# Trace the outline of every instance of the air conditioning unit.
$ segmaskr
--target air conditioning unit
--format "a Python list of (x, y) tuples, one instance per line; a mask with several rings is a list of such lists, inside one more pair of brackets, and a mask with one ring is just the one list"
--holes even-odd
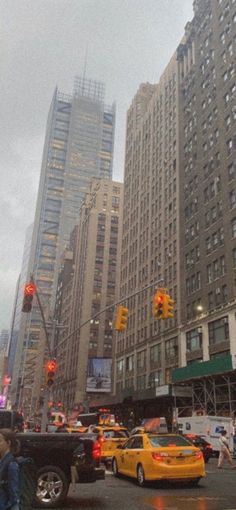
[(198, 327), (197, 330), (197, 331), (200, 335), (202, 332), (202, 327)]
[(220, 288), (216, 288), (215, 292), (218, 296), (219, 295), (221, 291), (220, 292)]
[(224, 324), (228, 324), (228, 318), (226, 317), (222, 319), (222, 321)]

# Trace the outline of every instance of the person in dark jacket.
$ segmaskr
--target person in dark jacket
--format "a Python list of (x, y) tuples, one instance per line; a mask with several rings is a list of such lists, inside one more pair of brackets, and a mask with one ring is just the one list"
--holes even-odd
[(19, 468), (14, 456), (18, 451), (18, 443), (16, 439), (15, 433), (9, 429), (0, 429), (0, 510), (19, 510)]

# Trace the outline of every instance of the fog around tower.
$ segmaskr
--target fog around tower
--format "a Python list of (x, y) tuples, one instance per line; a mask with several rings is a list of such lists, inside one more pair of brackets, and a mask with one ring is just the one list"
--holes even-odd
[(2, 0), (0, 7), (2, 23), (2, 47), (0, 80), (1, 88), (1, 134), (0, 143), (1, 165), (0, 208), (0, 329), (9, 328), (16, 284), (20, 269), (26, 228), (33, 221), (47, 117), (52, 96), (56, 85), (65, 93), (72, 93), (74, 76), (83, 74), (85, 70), (85, 56), (87, 52), (86, 77), (106, 83), (106, 103), (116, 102), (117, 109), (113, 179), (121, 181), (123, 178), (126, 112), (141, 82), (157, 82), (184, 33), (184, 26), (192, 17), (192, 0), (36, 0)]

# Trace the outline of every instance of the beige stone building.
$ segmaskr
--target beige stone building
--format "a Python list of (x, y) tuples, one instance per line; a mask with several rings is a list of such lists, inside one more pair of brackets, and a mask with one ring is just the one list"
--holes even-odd
[[(152, 298), (157, 287), (167, 287), (171, 296), (178, 302), (179, 276), (178, 266), (180, 248), (179, 241), (179, 206), (178, 197), (179, 175), (178, 146), (178, 103), (177, 62), (175, 54), (161, 77), (160, 81), (157, 85), (141, 84), (127, 115), (126, 152), (125, 162), (123, 236), (122, 242), (120, 290), (122, 298), (151, 284), (150, 288), (129, 299), (127, 303), (129, 310), (128, 326), (124, 334), (117, 334), (115, 378), (116, 400), (118, 405), (126, 401), (143, 402), (156, 396), (156, 387), (170, 383), (171, 369), (179, 365), (178, 332), (178, 315), (165, 321), (155, 321), (152, 316)], [(144, 415), (144, 409), (139, 413)]]
[[(235, 79), (236, 31), (236, 5), (234, 1), (195, 0), (193, 20), (186, 25), (183, 40), (156, 85), (141, 84), (127, 115), (126, 152), (124, 186), (124, 211), (121, 268), (121, 296), (140, 290), (153, 282), (153, 286), (129, 300), (128, 306), (130, 311), (127, 330), (117, 338), (115, 373), (116, 403), (126, 412), (134, 409), (136, 417), (166, 415), (171, 422), (174, 407), (190, 412), (197, 410), (211, 413), (236, 413), (235, 349), (236, 321), (236, 287), (235, 283), (236, 251), (235, 183), (236, 147), (235, 137), (236, 85)], [(152, 316), (151, 302), (156, 286), (167, 287), (171, 296), (176, 300), (175, 320), (155, 321)]]
[[(92, 387), (86, 392), (88, 359), (103, 359), (110, 360), (113, 354), (114, 334), (112, 327), (114, 312), (112, 308), (96, 318), (88, 320), (92, 317), (115, 302), (117, 296), (120, 255), (120, 251), (122, 232), (123, 184), (105, 179), (94, 178), (91, 182), (91, 187), (85, 198), (81, 208), (76, 243), (74, 249), (74, 265), (73, 270), (64, 283), (62, 295), (61, 312), (57, 318), (68, 328), (58, 334), (57, 345), (57, 352), (58, 370), (54, 393), (56, 400), (60, 399), (68, 410), (76, 404), (83, 403), (85, 407), (103, 403), (111, 392), (111, 387), (101, 388)], [(87, 320), (87, 324), (79, 328)], [(91, 379), (96, 379), (96, 374)], [(77, 333), (72, 333), (77, 329)]]

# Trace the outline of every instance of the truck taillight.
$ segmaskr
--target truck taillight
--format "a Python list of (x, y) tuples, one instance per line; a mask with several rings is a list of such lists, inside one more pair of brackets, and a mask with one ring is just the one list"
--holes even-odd
[(92, 455), (94, 460), (97, 460), (101, 458), (101, 446), (100, 441), (96, 440), (93, 444), (93, 446)]

